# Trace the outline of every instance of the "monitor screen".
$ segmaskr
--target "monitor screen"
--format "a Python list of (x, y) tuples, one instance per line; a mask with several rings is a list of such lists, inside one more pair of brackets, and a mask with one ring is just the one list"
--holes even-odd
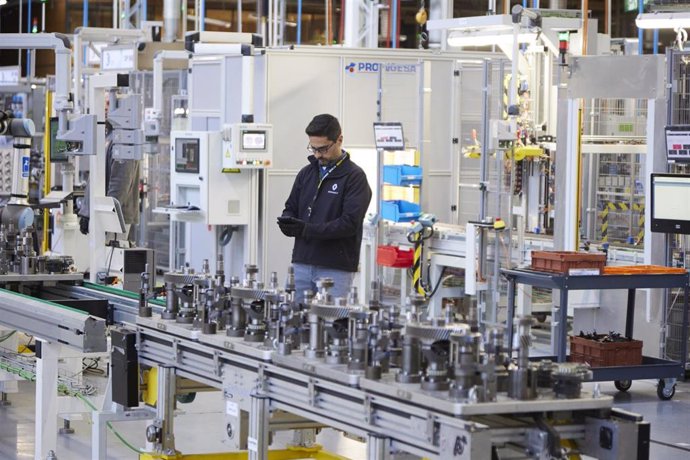
[(200, 140), (197, 138), (177, 138), (175, 141), (175, 171), (182, 173), (199, 173), (200, 169)]
[(241, 132), (241, 150), (246, 151), (265, 151), (266, 147), (267, 133), (264, 131), (250, 131), (246, 130)]
[(58, 117), (53, 117), (49, 119), (50, 139), (50, 162), (66, 162), (70, 159), (67, 153), (67, 143), (64, 141), (60, 141), (56, 139), (57, 134), (58, 130)]
[(390, 150), (404, 150), (405, 146), (403, 132), (402, 123), (396, 122), (390, 122), (388, 123), (374, 123), (374, 127), (375, 145), (377, 149)]
[(690, 162), (690, 126), (667, 126), (665, 129), (667, 158), (669, 162), (680, 163), (685, 163)]
[(651, 212), (652, 216), (651, 227), (652, 232), (683, 234), (690, 234), (690, 175), (680, 174), (671, 174), (653, 173), (651, 177)]

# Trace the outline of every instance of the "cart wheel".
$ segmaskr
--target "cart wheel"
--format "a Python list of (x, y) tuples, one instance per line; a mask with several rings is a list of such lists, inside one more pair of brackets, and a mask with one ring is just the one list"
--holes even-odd
[(547, 317), (546, 313), (536, 313), (534, 315), (536, 319), (539, 323), (543, 323), (546, 321)]
[(657, 394), (660, 399), (665, 401), (667, 400), (671, 400), (675, 394), (675, 390), (676, 386), (675, 384), (669, 387), (666, 386), (662, 378), (657, 385)]
[(616, 389), (622, 392), (626, 392), (631, 388), (632, 382), (631, 380), (615, 380), (614, 383)]

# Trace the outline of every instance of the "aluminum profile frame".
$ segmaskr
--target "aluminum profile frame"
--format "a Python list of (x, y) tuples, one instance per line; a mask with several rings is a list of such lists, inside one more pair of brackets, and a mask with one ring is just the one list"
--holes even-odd
[(47, 301), (39, 300), (0, 288), (0, 324), (22, 331), (48, 341), (68, 345), (84, 352), (105, 352), (107, 348), (105, 329), (105, 320), (91, 316), (83, 312)]

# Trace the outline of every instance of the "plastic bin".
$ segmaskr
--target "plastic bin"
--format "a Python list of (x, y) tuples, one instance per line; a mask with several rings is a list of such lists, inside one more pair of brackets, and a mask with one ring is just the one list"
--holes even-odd
[(389, 184), (399, 186), (420, 185), (422, 181), (422, 168), (418, 166), (404, 165), (384, 165), (383, 179), (386, 184)]
[(570, 336), (570, 361), (587, 363), (594, 367), (623, 366), (638, 365), (642, 365), (642, 351), (643, 341), (635, 340), (620, 342), (600, 342), (576, 336)]
[(398, 268), (408, 268), (413, 265), (414, 253), (413, 249), (405, 250), (407, 249), (401, 249), (395, 246), (379, 246), (377, 249), (377, 265)]
[(402, 200), (392, 200), (390, 201), (382, 201), (382, 217), (384, 219), (396, 222), (409, 222), (419, 217), (421, 213), (420, 207), (418, 204)]
[(602, 253), (593, 253), (569, 251), (532, 251), (531, 258), (531, 266), (533, 270), (551, 272), (564, 274), (568, 274), (570, 269), (597, 269), (602, 270), (606, 263), (606, 254)]

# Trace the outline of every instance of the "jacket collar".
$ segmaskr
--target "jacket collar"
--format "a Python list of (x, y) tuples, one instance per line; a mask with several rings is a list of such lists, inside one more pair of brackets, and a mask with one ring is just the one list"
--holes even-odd
[[(344, 150), (342, 152), (345, 157), (339, 167), (335, 168), (332, 173), (333, 177), (337, 177), (341, 171), (345, 171), (350, 162), (350, 157), (349, 153)], [(308, 160), (312, 166), (316, 168), (317, 170), (321, 167), (318, 161), (314, 155), (309, 155)], [(329, 163), (329, 167), (336, 163)]]

